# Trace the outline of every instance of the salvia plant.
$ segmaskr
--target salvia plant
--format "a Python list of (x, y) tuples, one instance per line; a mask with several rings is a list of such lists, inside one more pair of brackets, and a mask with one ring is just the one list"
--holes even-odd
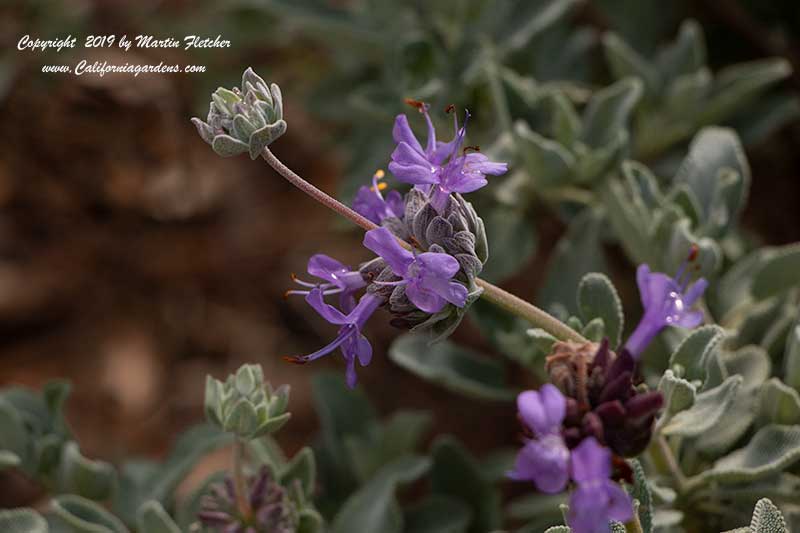
[[(537, 14), (511, 32), (488, 26), (473, 63), (456, 62), (430, 85), (399, 84), (409, 97), (380, 134), (386, 143), (381, 170), (366, 172), (346, 204), (320, 190), (283, 164), (270, 147), (288, 131), (280, 88), (247, 68), (240, 87), (214, 91), (207, 120), (192, 119), (200, 136), (218, 155), (262, 158), (281, 177), (359, 228), (363, 262), (349, 266), (321, 251), (308, 259), (306, 275), (294, 276), (286, 297), (302, 300), (331, 325), (330, 342), (311, 353), (284, 357), (312, 369), (317, 359), (340, 356), (344, 376), (318, 372), (311, 381), (322, 430), (313, 445), (288, 458), (274, 437), (289, 422), (289, 388), (268, 383), (259, 365), (245, 365), (223, 382), (208, 376), (205, 391), (206, 423), (183, 434), (165, 461), (133, 460), (116, 465), (84, 457), (62, 414), (69, 386), (54, 382), (40, 393), (13, 387), (0, 392), (0, 468), (13, 469), (44, 487), (52, 498), (35, 508), (0, 511), (2, 531), (302, 533), (432, 533), (541, 532), (556, 533), (729, 531), (775, 533), (800, 530), (800, 246), (757, 248), (738, 225), (752, 181), (735, 117), (789, 71), (782, 60), (739, 66), (714, 74), (706, 64), (702, 31), (693, 21), (683, 24), (676, 41), (651, 58), (610, 32), (601, 41), (614, 81), (605, 89), (519, 74), (515, 54), (562, 17), (573, 2), (536, 3)], [(439, 434), (429, 443), (432, 418), (428, 412), (402, 410), (381, 419), (356, 382), (374, 358), (387, 356), (402, 368), (469, 399), (496, 402), (518, 418), (518, 446), (477, 458), (456, 438)], [(567, 224), (535, 305), (492, 283), (518, 271), (532, 252), (531, 206), (546, 206)], [(615, 244), (632, 263), (630, 285), (639, 289), (636, 318), (627, 322), (620, 295), (605, 271), (605, 244)], [(200, 459), (223, 446), (231, 450), (231, 467), (212, 475), (188, 496), (177, 497), (176, 488)], [(471, 19), (464, 17), (446, 31), (435, 25), (420, 26), (444, 38), (417, 41), (455, 58)], [(449, 338), (467, 316), (504, 359), (490, 358)], [(383, 355), (368, 340), (367, 322), (383, 320), (403, 331)], [(486, 85), (490, 110), (440, 104), (439, 99), (466, 100)], [(496, 139), (483, 150), (467, 137), (487, 125), (487, 114), (497, 121)], [(527, 374), (521, 391), (505, 379), (507, 363)], [(512, 13), (500, 11), (496, 20), (508, 21)], [(573, 35), (566, 46), (582, 50)], [(293, 14), (285, 2), (270, 3)]]

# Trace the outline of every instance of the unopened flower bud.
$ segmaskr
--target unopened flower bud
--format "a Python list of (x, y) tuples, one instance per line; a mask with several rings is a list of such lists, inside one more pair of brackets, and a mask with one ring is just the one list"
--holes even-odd
[(278, 430), (290, 418), (290, 413), (285, 412), (289, 396), (289, 387), (285, 385), (275, 389), (268, 383), (264, 384), (263, 371), (259, 365), (242, 365), (235, 375), (230, 375), (224, 383), (207, 375), (205, 401), (205, 412), (209, 421), (226, 431), (245, 439), (252, 439)]
[(282, 98), (280, 88), (274, 83), (269, 85), (249, 67), (243, 74), (241, 90), (237, 88), (229, 89), (219, 88), (212, 94), (207, 123), (197, 118), (191, 119), (200, 135), (214, 150), (218, 155), (225, 157), (234, 156), (248, 151), (251, 159), (256, 159), (267, 145), (273, 142), (286, 131), (287, 125), (283, 118)]

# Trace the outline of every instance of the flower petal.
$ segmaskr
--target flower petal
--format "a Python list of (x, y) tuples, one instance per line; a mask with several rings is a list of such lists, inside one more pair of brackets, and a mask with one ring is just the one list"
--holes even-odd
[(459, 270), (460, 266), (457, 260), (452, 256), (446, 253), (428, 252), (417, 255), (416, 261), (422, 266), (425, 274), (448, 280), (452, 278)]
[(324, 254), (315, 254), (309, 259), (307, 269), (308, 273), (318, 278), (328, 281), (340, 286), (339, 280), (341, 275), (350, 271), (344, 264), (333, 258)]
[(407, 273), (409, 265), (414, 261), (414, 257), (411, 252), (401, 247), (396, 238), (386, 227), (380, 227), (366, 232), (364, 238), (363, 243), (365, 247), (374, 252), (385, 260), (395, 274), (401, 277), (405, 277)]
[(708, 281), (704, 278), (700, 278), (692, 284), (688, 289), (685, 294), (683, 298), (684, 303), (686, 307), (691, 307), (702, 295), (705, 291), (708, 286)]
[(318, 288), (313, 289), (307, 294), (305, 299), (307, 303), (319, 313), (324, 319), (333, 324), (340, 325), (348, 323), (348, 318), (340, 311), (331, 305), (324, 302), (322, 291)]
[(406, 183), (416, 185), (428, 185), (438, 183), (438, 179), (435, 173), (432, 172), (430, 166), (412, 165), (407, 165), (393, 161), (388, 164), (389, 171), (400, 181)]
[(447, 143), (443, 142), (437, 142), (436, 148), (431, 152), (427, 154), (429, 160), (432, 164), (437, 165), (441, 165), (453, 151), (453, 147), (455, 142), (455, 139)]
[(570, 496), (567, 522), (573, 533), (609, 533), (609, 528), (607, 511), (608, 505), (607, 496), (599, 486), (579, 486)]
[(491, 162), (488, 157), (480, 153), (471, 153), (464, 156), (465, 162), (464, 166), (467, 172), (494, 175), (501, 175), (507, 172), (508, 168), (507, 163), (503, 162)]
[(424, 156), (421, 152), (415, 150), (405, 142), (400, 142), (391, 155), (392, 162), (403, 165), (410, 166), (417, 166), (428, 169), (432, 174), (432, 166), (428, 160)]
[(361, 366), (365, 366), (369, 365), (372, 359), (372, 353), (373, 353), (371, 345), (367, 338), (363, 335), (359, 335), (354, 338), (354, 342), (355, 354)]
[(361, 186), (358, 191), (353, 201), (352, 207), (357, 212), (374, 223), (378, 224), (381, 222), (382, 200), (376, 196), (375, 192), (366, 186)]
[(357, 381), (357, 375), (355, 367), (355, 357), (346, 358), (346, 382), (347, 386), (351, 389), (355, 388)]
[(600, 445), (594, 437), (586, 437), (578, 446), (572, 450), (571, 459), (571, 475), (572, 479), (579, 483), (607, 479), (611, 473), (611, 454), (610, 450)]
[(411, 302), (419, 309), (427, 313), (438, 313), (446, 304), (445, 299), (435, 292), (423, 287), (417, 280), (413, 280), (406, 285), (406, 295)]
[(685, 328), (690, 329), (694, 328), (698, 326), (702, 323), (704, 319), (704, 315), (702, 311), (696, 310), (694, 311), (685, 311), (684, 313), (680, 314), (678, 318), (672, 325), (676, 325)]
[(449, 281), (447, 282), (439, 282), (432, 285), (431, 288), (434, 292), (456, 307), (462, 308), (466, 305), (466, 301), (468, 297), (468, 289), (463, 285), (454, 281)]
[(543, 405), (548, 421), (548, 425), (552, 428), (556, 428), (561, 425), (565, 417), (566, 411), (566, 399), (559, 389), (552, 384), (548, 383), (542, 386), (539, 390), (540, 401)]
[(388, 193), (385, 200), (386, 207), (389, 213), (398, 218), (403, 218), (405, 209), (405, 203), (402, 195), (397, 191), (392, 190)]
[(609, 519), (615, 520), (621, 522), (626, 522), (633, 517), (633, 504), (630, 496), (616, 483), (608, 479), (604, 484), (604, 488), (608, 500), (607, 515)]
[(410, 127), (407, 116), (404, 114), (399, 114), (396, 117), (392, 132), (394, 141), (397, 143), (406, 143), (413, 149), (421, 153), (423, 152), (422, 148), (419, 142)]
[(519, 394), (517, 400), (517, 406), (519, 414), (526, 426), (538, 436), (541, 437), (552, 432), (553, 428), (550, 424), (549, 418), (539, 392), (534, 390), (529, 390)]
[(514, 469), (509, 475), (512, 479), (533, 481), (538, 490), (547, 493), (556, 493), (562, 491), (566, 486), (568, 479), (568, 473), (569, 451), (560, 436), (554, 435), (549, 435), (545, 439), (529, 441), (520, 451), (517, 456)]

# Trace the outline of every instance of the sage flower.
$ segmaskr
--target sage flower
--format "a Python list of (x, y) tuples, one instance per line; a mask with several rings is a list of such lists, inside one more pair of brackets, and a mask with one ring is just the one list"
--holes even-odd
[(372, 282), (380, 285), (393, 286), (404, 285), (407, 297), (417, 308), (428, 313), (438, 313), (448, 302), (460, 308), (465, 305), (468, 294), (467, 287), (451, 279), (461, 270), (458, 260), (446, 253), (429, 252), (415, 254), (405, 249), (398, 243), (396, 237), (386, 228), (382, 227), (366, 232), (363, 242), (364, 246), (379, 255), (389, 266), (396, 276), (401, 277), (400, 281)]
[(351, 388), (355, 387), (357, 380), (355, 365), (356, 359), (361, 366), (367, 366), (372, 360), (372, 347), (368, 340), (361, 332), (364, 325), (378, 307), (384, 303), (384, 299), (377, 295), (370, 293), (363, 295), (356, 306), (347, 315), (333, 306), (324, 302), (323, 295), (323, 290), (317, 287), (310, 290), (306, 297), (306, 302), (326, 320), (332, 324), (340, 326), (337, 337), (330, 343), (319, 350), (307, 355), (284, 357), (287, 361), (299, 364), (303, 364), (316, 360), (333, 352), (339, 348), (346, 362), (346, 384)]
[(359, 271), (351, 269), (337, 260), (324, 254), (316, 254), (309, 259), (307, 269), (308, 273), (313, 276), (325, 281), (325, 283), (310, 283), (293, 276), (293, 281), (308, 290), (288, 290), (285, 295), (308, 295), (312, 289), (319, 288), (324, 296), (335, 294), (340, 294), (340, 307), (344, 313), (349, 313), (355, 306), (355, 293), (367, 284)]
[[(435, 129), (428, 112), (429, 105), (415, 100), (406, 100), (409, 104), (415, 107), (424, 115), (427, 125), (427, 143), (424, 149), (411, 129), (406, 114), (397, 115), (393, 129), (393, 138), (397, 145), (392, 157), (389, 169), (397, 178), (406, 183), (417, 185), (424, 185), (436, 182), (436, 175), (442, 171), (443, 164), (453, 151), (453, 147), (456, 142), (455, 138), (448, 143), (437, 141)], [(458, 129), (456, 122), (456, 134)]]
[(409, 127), (406, 115), (397, 115), (393, 132), (394, 139), (398, 144), (391, 156), (392, 161), (389, 165), (389, 170), (401, 181), (412, 184), (426, 192), (430, 198), (431, 204), (440, 214), (446, 207), (451, 193), (465, 193), (472, 192), (485, 186), (488, 182), (484, 175), (501, 175), (507, 171), (507, 164), (492, 162), (485, 155), (478, 153), (465, 153), (458, 155), (462, 148), (466, 134), (466, 125), (470, 116), (467, 110), (463, 126), (459, 127), (457, 118), (454, 114), (454, 139), (448, 143), (436, 142), (435, 130), (430, 119), (426, 104), (417, 103), (424, 115), (428, 124), (428, 144), (424, 150)]
[(384, 198), (381, 192), (381, 187), (378, 181), (383, 178), (384, 172), (380, 170), (373, 175), (371, 187), (365, 186), (360, 187), (353, 202), (353, 209), (366, 218), (376, 224), (381, 224), (384, 219), (392, 217), (400, 219), (404, 214), (405, 204), (402, 195), (397, 191), (390, 191)]
[(553, 384), (544, 384), (539, 391), (525, 391), (518, 396), (517, 403), (520, 419), (536, 438), (528, 440), (517, 456), (514, 469), (507, 475), (512, 479), (533, 481), (539, 491), (556, 494), (565, 488), (568, 480), (569, 451), (561, 435), (562, 424), (566, 414), (566, 399)]
[(570, 474), (577, 487), (570, 496), (567, 522), (574, 533), (608, 533), (610, 520), (625, 522), (633, 517), (633, 508), (630, 496), (615, 482), (610, 479), (612, 471), (611, 451), (599, 444), (595, 438), (589, 436), (571, 451)]
[(640, 264), (637, 270), (637, 282), (644, 311), (643, 317), (624, 346), (635, 359), (639, 358), (646, 347), (665, 326), (676, 326), (684, 328), (694, 328), (704, 320), (702, 311), (690, 309), (701, 296), (709, 284), (703, 277), (688, 285), (689, 275), (684, 276), (685, 264), (680, 269), (674, 279), (661, 272), (651, 272), (648, 264)]

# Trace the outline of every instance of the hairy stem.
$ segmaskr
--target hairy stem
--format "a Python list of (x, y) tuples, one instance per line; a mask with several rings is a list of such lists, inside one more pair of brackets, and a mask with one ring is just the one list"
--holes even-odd
[(478, 278), (476, 282), (484, 291), (481, 296), (501, 308), (528, 321), (532, 324), (546, 331), (561, 340), (571, 340), (579, 342), (586, 342), (587, 340), (577, 332), (559, 320), (543, 310), (516, 296), (482, 279)]
[(626, 532), (631, 533), (644, 533), (643, 528), (640, 522), (639, 518), (638, 513), (634, 513), (633, 518), (624, 524)]
[(687, 479), (676, 459), (670, 446), (666, 439), (663, 435), (656, 435), (656, 450), (660, 458), (666, 465), (670, 473), (674, 480), (676, 489), (679, 494), (683, 492), (686, 486)]
[[(586, 339), (577, 332), (551, 315), (528, 302), (482, 279), (476, 279), (476, 283), (483, 289), (482, 297), (507, 311), (528, 321), (533, 325), (542, 329), (559, 339), (586, 342)], [(266, 146), (261, 157), (279, 174), (296, 187), (317, 201), (360, 226), (366, 230), (376, 229), (378, 226), (353, 210), (306, 181), (282, 163)], [(410, 249), (410, 245), (400, 239), (401, 244)]]
[(241, 439), (237, 437), (232, 449), (233, 469), (233, 476), (236, 498), (237, 509), (242, 517), (246, 520), (251, 517), (252, 511), (247, 493), (247, 486), (244, 471), (244, 454), (245, 442)]

